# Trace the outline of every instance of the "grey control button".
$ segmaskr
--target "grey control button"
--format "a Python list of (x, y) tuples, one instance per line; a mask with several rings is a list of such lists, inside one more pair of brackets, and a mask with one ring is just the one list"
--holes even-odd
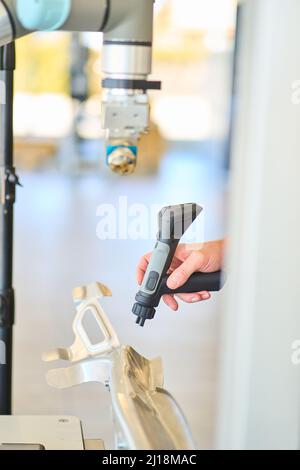
[(147, 289), (150, 291), (154, 291), (157, 285), (157, 284), (159, 277), (159, 273), (155, 271), (151, 271), (148, 278), (146, 286), (146, 290)]

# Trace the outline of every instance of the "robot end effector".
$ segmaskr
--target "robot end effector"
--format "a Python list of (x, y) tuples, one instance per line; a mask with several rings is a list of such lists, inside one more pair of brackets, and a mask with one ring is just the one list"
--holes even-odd
[(104, 40), (102, 58), (103, 88), (102, 119), (103, 127), (107, 133), (107, 162), (111, 169), (120, 174), (128, 174), (133, 172), (136, 166), (138, 141), (141, 135), (147, 132), (149, 126), (150, 112), (149, 98), (147, 93), (148, 89), (160, 89), (160, 82), (152, 82), (147, 79), (152, 71), (153, 8), (155, 0), (77, 0), (0, 0), (0, 46), (7, 44), (18, 38), (35, 31), (53, 31), (104, 32)]

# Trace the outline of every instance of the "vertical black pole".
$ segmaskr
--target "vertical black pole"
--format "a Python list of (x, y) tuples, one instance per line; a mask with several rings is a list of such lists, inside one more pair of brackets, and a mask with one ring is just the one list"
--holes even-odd
[(14, 318), (13, 262), (13, 210), (15, 199), (15, 189), (18, 181), (13, 164), (13, 94), (15, 59), (15, 43), (0, 48), (0, 161), (0, 280), (0, 415), (7, 415), (12, 413), (12, 338)]

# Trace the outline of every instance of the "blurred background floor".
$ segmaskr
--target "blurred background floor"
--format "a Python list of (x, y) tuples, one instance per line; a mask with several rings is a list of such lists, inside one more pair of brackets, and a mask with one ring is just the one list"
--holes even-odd
[(96, 235), (98, 205), (110, 203), (117, 207), (119, 196), (128, 196), (128, 205), (136, 203), (161, 205), (194, 201), (204, 206), (204, 236), (205, 240), (220, 238), (224, 233), (226, 186), (226, 174), (220, 162), (221, 146), (214, 141), (200, 144), (171, 144), (165, 156), (157, 176), (120, 178), (98, 172), (72, 176), (55, 170), (21, 173), (21, 179), (24, 187), (19, 189), (16, 207), (15, 284), (17, 291), (17, 305), (15, 337), (14, 394), (14, 413), (19, 414), (63, 414), (79, 416), (82, 420), (86, 437), (102, 437), (110, 448), (113, 444), (109, 393), (100, 385), (89, 384), (66, 391), (58, 391), (47, 387), (44, 376), (48, 366), (41, 362), (41, 354), (58, 346), (69, 346), (73, 341), (71, 325), (75, 312), (71, 296), (72, 288), (98, 280), (108, 285), (113, 292), (113, 297), (104, 300), (103, 304), (123, 343), (131, 345), (148, 358), (162, 356), (165, 369), (165, 386), (178, 401), (188, 420), (198, 447), (210, 448), (213, 443), (217, 365), (217, 354), (220, 294), (215, 294), (210, 302), (187, 306), (182, 304), (178, 313), (172, 313), (162, 302), (155, 320), (142, 329), (135, 326), (131, 310), (137, 288), (135, 277), (136, 264), (143, 253), (152, 249), (153, 240), (99, 240)]

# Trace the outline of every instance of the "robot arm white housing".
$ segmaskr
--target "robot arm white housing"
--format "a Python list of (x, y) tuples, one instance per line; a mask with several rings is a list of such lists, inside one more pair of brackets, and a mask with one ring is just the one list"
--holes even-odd
[(147, 132), (149, 125), (149, 118), (150, 110), (147, 89), (160, 89), (160, 82), (149, 82), (148, 78), (152, 71), (153, 6), (155, 0), (0, 0), (0, 46), (7, 44), (18, 38), (36, 31), (53, 31), (58, 30), (67, 31), (104, 32), (104, 39), (102, 65), (104, 95), (102, 113), (103, 128), (107, 130), (107, 160), (110, 167), (115, 171), (121, 174), (132, 173), (135, 169), (137, 157), (137, 144), (141, 134)]

